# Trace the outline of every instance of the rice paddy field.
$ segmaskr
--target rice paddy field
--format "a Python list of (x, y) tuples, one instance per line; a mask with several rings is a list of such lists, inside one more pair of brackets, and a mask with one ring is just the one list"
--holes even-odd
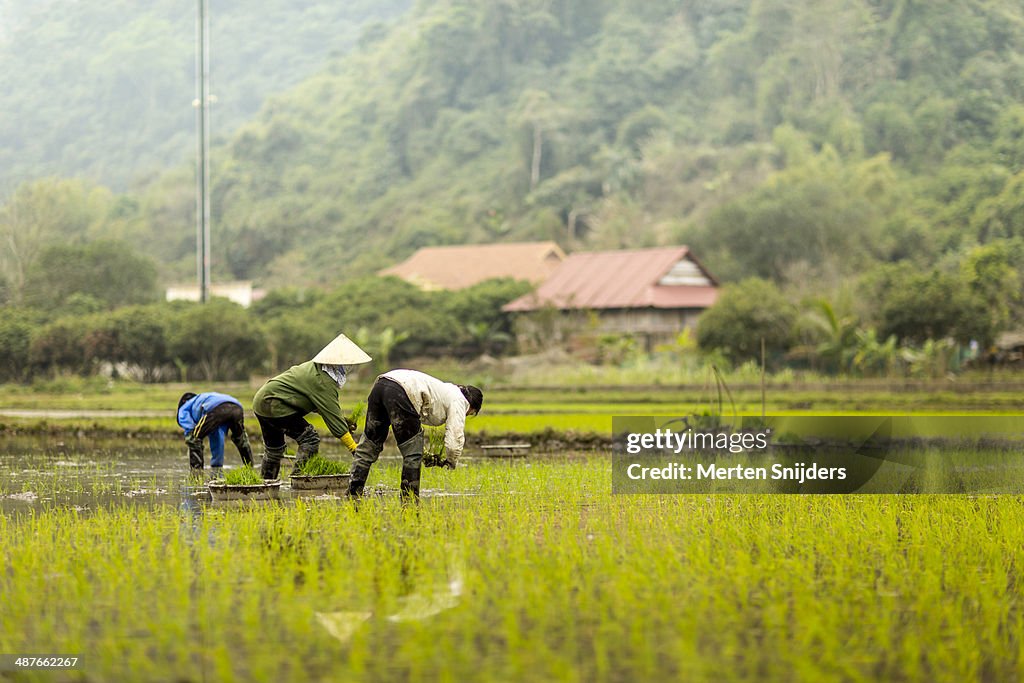
[[(27, 681), (1007, 681), (1024, 679), (1024, 499), (1016, 495), (951, 495), (613, 494), (611, 452), (550, 450), (515, 459), (487, 458), (469, 451), (457, 470), (424, 469), (421, 504), (404, 504), (397, 495), (400, 461), (386, 453), (370, 473), (370, 495), (356, 504), (335, 493), (282, 492), (278, 501), (213, 504), (200, 484), (188, 481), (185, 445), (175, 439), (170, 409), (166, 416), (7, 418), (0, 451), (0, 654), (77, 655), (78, 669), (55, 671), (0, 669), (0, 680)], [(549, 430), (562, 414), (591, 415), (607, 422), (629, 404), (640, 414), (665, 414), (688, 405), (686, 392), (670, 392), (645, 403), (641, 394), (617, 390), (581, 396), (571, 414), (548, 392), (513, 392), (491, 404), (497, 417), (521, 417)], [(948, 413), (1009, 414), (1019, 409), (1013, 390), (943, 398)], [(866, 390), (844, 398), (823, 393), (829, 412), (859, 400), (883, 413), (897, 401), (929, 411), (931, 394), (875, 394)], [(115, 390), (110, 401), (40, 400), (36, 410), (128, 410)], [(156, 410), (181, 391), (167, 387), (131, 403), (131, 410)], [(144, 438), (125, 438), (116, 420), (153, 420)], [(325, 440), (324, 453), (335, 460), (346, 457), (334, 440)], [(775, 401), (819, 402), (805, 391)], [(238, 456), (227, 444), (226, 464), (237, 467)], [(484, 429), (483, 415), (469, 422), (469, 431)]]

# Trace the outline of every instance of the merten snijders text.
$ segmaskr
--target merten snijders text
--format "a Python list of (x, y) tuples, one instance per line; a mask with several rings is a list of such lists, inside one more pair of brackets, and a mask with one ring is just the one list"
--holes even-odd
[(810, 480), (846, 480), (846, 467), (820, 467), (814, 462), (807, 464), (799, 463), (789, 466), (774, 464), (769, 467), (755, 467), (736, 465), (726, 467), (712, 463), (706, 464), (685, 465), (680, 463), (671, 463), (661, 467), (646, 467), (638, 463), (630, 464), (626, 469), (627, 478), (634, 480), (789, 480), (800, 484)]

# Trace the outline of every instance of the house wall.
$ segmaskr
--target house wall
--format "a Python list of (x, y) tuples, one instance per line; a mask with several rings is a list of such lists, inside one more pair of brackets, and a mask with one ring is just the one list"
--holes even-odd
[[(259, 298), (259, 293), (263, 290), (254, 290), (250, 282), (224, 283), (211, 284), (209, 288), (210, 296), (226, 298), (244, 307), (248, 308), (253, 302)], [(201, 297), (198, 285), (169, 286), (166, 291), (166, 301), (181, 300), (199, 302)]]
[(698, 317), (704, 309), (649, 309), (615, 309), (596, 311), (558, 311), (554, 309), (536, 311), (517, 315), (514, 323), (518, 344), (522, 351), (530, 351), (564, 345), (578, 339), (605, 334), (629, 334), (639, 339), (647, 350), (651, 350), (659, 344), (672, 343), (683, 329), (694, 329)]
[(672, 339), (685, 328), (695, 328), (696, 320), (701, 310), (697, 309), (623, 309), (597, 313), (601, 323), (598, 331), (614, 333), (629, 333), (659, 336), (668, 334)]

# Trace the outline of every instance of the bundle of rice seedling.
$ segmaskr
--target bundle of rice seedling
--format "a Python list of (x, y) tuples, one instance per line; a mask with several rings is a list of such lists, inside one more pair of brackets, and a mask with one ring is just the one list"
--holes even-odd
[(242, 485), (257, 485), (265, 483), (262, 477), (252, 466), (244, 466), (240, 468), (226, 471), (224, 479), (220, 481), (227, 485), (239, 486)]
[(438, 466), (445, 461), (445, 427), (424, 427), (424, 438), (425, 442), (423, 462), (425, 466)]
[(351, 425), (357, 425), (359, 422), (366, 414), (367, 405), (365, 401), (362, 401), (355, 404), (347, 419)]
[(309, 458), (301, 467), (292, 471), (292, 476), (317, 476), (346, 474), (350, 471), (347, 464), (341, 462), (330, 460), (320, 455), (316, 455)]

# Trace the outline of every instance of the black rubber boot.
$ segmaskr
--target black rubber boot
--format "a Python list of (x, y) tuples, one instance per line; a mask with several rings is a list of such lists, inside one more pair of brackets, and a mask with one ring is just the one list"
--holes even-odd
[(239, 452), (242, 461), (244, 465), (253, 466), (253, 453), (246, 433), (243, 430), (240, 435), (232, 437), (232, 440)]
[(371, 467), (377, 460), (383, 448), (383, 444), (377, 444), (369, 440), (364, 433), (359, 442), (356, 449), (353, 453), (354, 462), (352, 468), (349, 489), (348, 493), (349, 497), (358, 497), (362, 495), (366, 480)]
[(401, 477), (401, 494), (404, 499), (410, 497), (418, 500), (420, 491), (420, 480), (424, 440), (422, 432), (421, 432), (399, 445), (399, 450), (403, 457), (403, 465)]
[(320, 441), (320, 438), (315, 428), (310, 424), (299, 436), (296, 440), (298, 445), (296, 453), (296, 458), (294, 463), (295, 471), (301, 471), (301, 469), (310, 458), (318, 453)]
[(358, 498), (362, 496), (370, 468), (359, 464), (355, 464), (352, 469), (348, 492), (348, 497), (353, 498)]
[(187, 446), (188, 450), (190, 468), (194, 470), (202, 470), (204, 467), (204, 460), (205, 460), (203, 439), (195, 437), (194, 433), (189, 433), (185, 438), (185, 442)]
[(420, 481), (421, 467), (409, 467), (403, 466), (401, 477), (401, 496), (405, 499), (411, 498), (418, 499), (420, 492)]
[(284, 454), (285, 448), (283, 445), (278, 447), (265, 447), (265, 451), (261, 465), (261, 477), (265, 480), (276, 480), (279, 476), (281, 460)]

